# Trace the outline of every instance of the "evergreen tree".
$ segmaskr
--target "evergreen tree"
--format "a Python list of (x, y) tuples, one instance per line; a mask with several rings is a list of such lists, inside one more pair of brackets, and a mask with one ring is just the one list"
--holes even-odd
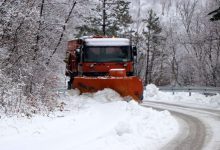
[(129, 31), (126, 31), (126, 28), (127, 30), (129, 26), (132, 22), (132, 19), (129, 13), (129, 6), (130, 2), (126, 2), (123, 0), (119, 0), (115, 3), (117, 4), (115, 8), (114, 7), (113, 12), (116, 12), (114, 13), (113, 14), (113, 18), (115, 15), (116, 20), (113, 22), (115, 23), (113, 23), (116, 28), (114, 29), (112, 33), (118, 32), (117, 33), (116, 35), (121, 34), (119, 33), (124, 34)]
[(131, 15), (130, 17), (129, 10), (129, 6), (130, 2), (127, 2), (123, 0), (103, 0), (101, 4), (100, 2), (96, 7), (96, 8), (91, 11), (96, 12), (94, 16), (86, 17), (84, 21), (85, 21), (85, 24), (76, 28), (79, 32), (77, 36), (88, 35), (103, 35), (116, 36), (127, 33), (126, 32), (126, 30), (132, 22)]
[(145, 83), (147, 84), (152, 82), (152, 74), (154, 61), (156, 56), (160, 54), (159, 53), (157, 49), (157, 46), (160, 45), (161, 37), (159, 34), (161, 33), (162, 29), (160, 26), (159, 17), (157, 17), (156, 13), (153, 12), (153, 10), (149, 10), (147, 18), (145, 21), (146, 25), (145, 31), (143, 33), (146, 39), (147, 52), (146, 53), (146, 66), (145, 79)]

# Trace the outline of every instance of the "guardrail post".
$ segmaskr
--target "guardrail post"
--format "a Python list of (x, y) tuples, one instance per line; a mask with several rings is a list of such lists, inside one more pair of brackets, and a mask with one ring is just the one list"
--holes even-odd
[(191, 96), (191, 89), (187, 89), (189, 90), (189, 96)]
[(175, 94), (174, 91), (173, 87), (172, 86), (172, 90), (173, 96)]
[(208, 96), (208, 95), (206, 91), (208, 90), (206, 89), (203, 90), (205, 91), (204, 94), (207, 98)]

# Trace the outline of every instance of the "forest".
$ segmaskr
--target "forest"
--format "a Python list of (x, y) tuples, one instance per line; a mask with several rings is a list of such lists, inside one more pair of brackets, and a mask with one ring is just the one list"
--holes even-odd
[[(0, 0), (0, 111), (7, 114), (20, 113), (30, 113), (45, 112), (53, 110), (57, 106), (56, 99), (56, 95), (52, 90), (59, 87), (59, 78), (64, 75), (65, 64), (63, 61), (67, 47), (67, 41), (76, 38), (83, 36), (96, 35), (103, 35), (129, 38), (133, 45), (137, 47), (138, 51), (136, 66), (136, 73), (142, 80), (145, 85), (152, 83), (159, 86), (203, 86), (220, 87), (220, 27), (219, 14), (220, 0), (86, 0), (19, 0)], [(104, 11), (105, 22), (103, 22), (103, 9)]]

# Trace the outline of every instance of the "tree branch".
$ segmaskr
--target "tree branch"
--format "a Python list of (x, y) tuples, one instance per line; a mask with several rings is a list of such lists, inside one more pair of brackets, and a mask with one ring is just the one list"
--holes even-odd
[(49, 64), (53, 56), (56, 52), (58, 48), (62, 41), (64, 34), (64, 33), (66, 29), (66, 25), (68, 22), (73, 11), (73, 9), (74, 9), (77, 2), (75, 1), (72, 6), (70, 11), (66, 19), (65, 18), (65, 22), (62, 28), (62, 32), (60, 36), (59, 40), (54, 50), (50, 56), (47, 62), (46, 61), (46, 65), (50, 65)]

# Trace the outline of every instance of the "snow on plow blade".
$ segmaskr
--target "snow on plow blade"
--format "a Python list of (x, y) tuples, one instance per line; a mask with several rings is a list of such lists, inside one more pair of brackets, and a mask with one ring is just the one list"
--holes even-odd
[(141, 80), (137, 77), (133, 76), (129, 77), (125, 76), (126, 77), (116, 76), (118, 77), (112, 76), (109, 76), (105, 77), (75, 77), (73, 83), (73, 88), (75, 88), (79, 89), (81, 93), (89, 93), (96, 92), (105, 88), (109, 88), (114, 90), (119, 93), (122, 97), (128, 96), (132, 97), (135, 100), (139, 102), (141, 102), (143, 98), (143, 86)]

